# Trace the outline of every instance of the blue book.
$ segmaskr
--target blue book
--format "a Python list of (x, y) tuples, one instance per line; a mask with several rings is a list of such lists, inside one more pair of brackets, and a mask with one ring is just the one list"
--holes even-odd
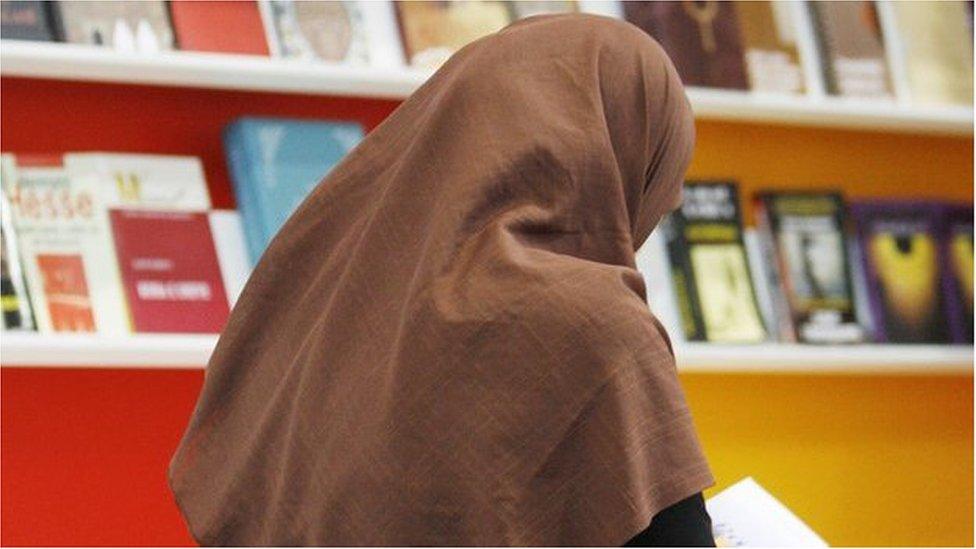
[(363, 127), (357, 123), (295, 120), (247, 117), (239, 119), (225, 128), (224, 140), (233, 189), (241, 216), (251, 262), (255, 264), (272, 238), (288, 218), (312, 190), (345, 155), (357, 145), (364, 135)]

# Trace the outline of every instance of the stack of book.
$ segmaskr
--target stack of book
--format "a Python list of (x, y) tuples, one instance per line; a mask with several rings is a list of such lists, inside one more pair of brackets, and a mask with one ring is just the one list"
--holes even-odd
[(234, 122), (226, 132), (227, 149), (241, 218), (235, 210), (213, 210), (200, 160), (192, 157), (103, 153), (72, 153), (61, 155), (2, 155), (2, 279), (3, 329), (49, 332), (92, 332), (112, 336), (134, 333), (216, 333), (221, 330), (251, 268), (282, 223), (326, 173), (361, 139), (364, 130), (357, 124), (251, 118)]
[(860, 201), (847, 205), (841, 193), (829, 190), (798, 192), (758, 192), (754, 197), (758, 231), (754, 234), (744, 231), (736, 183), (732, 182), (691, 182), (686, 183), (685, 199), (680, 209), (671, 214), (638, 253), (638, 265), (646, 279), (650, 306), (678, 340), (736, 343), (771, 341), (828, 344), (875, 342), (908, 343), (973, 343), (973, 206), (921, 201)]
[(103, 46), (130, 53), (181, 50), (244, 54), (357, 66), (435, 68), (464, 45), (524, 17), (545, 13), (582, 11), (626, 19), (656, 38), (670, 55), (686, 85), (784, 94), (892, 99), (919, 104), (972, 104), (973, 54), (972, 1), (904, 2), (671, 1), (667, 2), (531, 1), (398, 2), (255, 0), (232, 2), (176, 0), (89, 2), (0, 1), (3, 39), (55, 41)]

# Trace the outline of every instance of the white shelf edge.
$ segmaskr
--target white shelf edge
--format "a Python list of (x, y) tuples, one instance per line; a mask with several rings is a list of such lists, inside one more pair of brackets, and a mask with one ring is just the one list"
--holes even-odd
[[(784, 373), (807, 374), (823, 373), (852, 374), (971, 374), (973, 370), (973, 347), (940, 345), (879, 345), (823, 346), (782, 344), (732, 345), (701, 343), (681, 343), (676, 346), (678, 369), (684, 373)], [(204, 369), (217, 340), (216, 335), (137, 335), (113, 338), (86, 334), (68, 334), (48, 335), (27, 333), (3, 332), (0, 344), (0, 363), (3, 367), (108, 368), (177, 368)]]
[[(395, 99), (405, 98), (424, 83), (429, 73), (407, 68), (351, 67), (252, 56), (187, 52), (165, 52), (157, 54), (126, 54), (97, 47), (70, 44), (0, 40), (0, 75), (51, 79), (323, 95), (335, 95)], [(712, 89), (690, 88), (688, 92), (697, 118), (758, 123), (971, 136), (973, 132), (973, 106), (916, 106), (900, 104), (894, 101), (860, 100), (824, 97), (795, 97)]]
[(675, 350), (679, 372), (689, 373), (788, 373), (807, 374), (811, 373), (834, 374), (973, 374), (973, 346), (956, 345), (910, 344), (809, 345), (774, 343), (744, 345), (705, 343), (678, 343)]
[(110, 337), (87, 334), (61, 334), (53, 335), (29, 333), (3, 332), (0, 336), (0, 364), (4, 367), (114, 367), (137, 368), (179, 368), (200, 369), (204, 368), (217, 341), (217, 335), (175, 334), (141, 334), (129, 336)]

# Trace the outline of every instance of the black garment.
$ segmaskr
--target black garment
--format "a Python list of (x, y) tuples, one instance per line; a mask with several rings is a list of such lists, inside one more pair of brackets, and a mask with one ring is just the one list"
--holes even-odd
[(651, 523), (648, 528), (638, 534), (623, 546), (627, 547), (714, 547), (715, 543), (712, 531), (711, 520), (706, 510), (703, 495), (699, 493), (675, 504), (661, 511), (653, 517)]

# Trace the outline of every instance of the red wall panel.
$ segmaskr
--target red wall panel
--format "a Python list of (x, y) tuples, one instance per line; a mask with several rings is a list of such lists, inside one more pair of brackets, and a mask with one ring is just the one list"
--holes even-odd
[(2, 519), (0, 523), (0, 544), (7, 546), (193, 545), (166, 483), (166, 469), (192, 411), (203, 380), (203, 370), (128, 370), (1, 368), (0, 373), (0, 420), (0, 473), (2, 477)]

